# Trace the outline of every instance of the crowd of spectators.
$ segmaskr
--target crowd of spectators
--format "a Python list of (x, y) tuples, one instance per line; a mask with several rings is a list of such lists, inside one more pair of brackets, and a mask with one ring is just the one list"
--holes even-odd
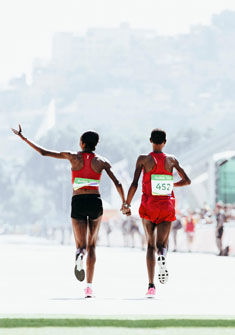
[[(219, 201), (213, 209), (206, 205), (199, 209), (192, 210), (186, 209), (177, 211), (176, 215), (176, 219), (172, 224), (170, 244), (169, 249), (174, 252), (178, 251), (182, 251), (182, 232), (185, 237), (183, 249), (189, 252), (196, 251), (194, 244), (195, 237), (199, 227), (210, 225), (214, 235), (214, 240), (217, 247), (219, 256), (228, 256), (230, 252), (230, 247), (224, 239), (224, 228), (225, 224), (230, 225), (235, 219), (235, 205), (226, 205)], [(131, 216), (129, 217), (119, 217), (108, 220), (102, 222), (101, 231), (99, 235), (99, 244), (106, 246), (120, 246), (145, 249), (146, 245), (144, 230), (139, 216)], [(0, 225), (0, 234), (25, 234), (30, 236), (46, 238), (48, 240), (56, 240), (61, 244), (67, 244), (72, 242), (72, 232), (70, 224), (51, 224), (38, 222), (34, 224), (9, 226), (8, 224)], [(179, 239), (179, 231), (181, 235), (181, 239)]]
[(224, 204), (221, 202), (217, 202), (215, 208), (213, 209), (206, 205), (202, 208), (194, 210), (186, 210), (178, 211), (177, 215), (177, 219), (172, 224), (172, 232), (174, 247), (173, 251), (177, 251), (177, 235), (179, 230), (183, 229), (186, 235), (188, 251), (191, 253), (195, 235), (195, 229), (196, 225), (201, 224), (203, 225), (208, 224), (215, 224), (215, 237), (216, 245), (218, 249), (218, 256), (228, 256), (230, 249), (229, 245), (225, 246), (223, 244), (224, 224), (235, 220), (235, 204)]

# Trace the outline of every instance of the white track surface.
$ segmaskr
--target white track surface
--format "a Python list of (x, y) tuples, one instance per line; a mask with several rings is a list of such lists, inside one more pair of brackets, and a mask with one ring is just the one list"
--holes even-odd
[(167, 260), (169, 275), (169, 281), (166, 285), (157, 284), (157, 297), (153, 300), (148, 300), (144, 297), (148, 284), (145, 260), (145, 252), (140, 250), (120, 248), (97, 248), (97, 259), (94, 286), (96, 294), (96, 299), (83, 299), (84, 284), (77, 281), (73, 273), (74, 263), (74, 248), (70, 246), (52, 246), (36, 244), (20, 244), (2, 243), (0, 238), (0, 316), (6, 316), (19, 314), (24, 315), (39, 314), (44, 316), (53, 314), (82, 316), (88, 315), (92, 316), (101, 315), (109, 316), (116, 315), (125, 316), (137, 315), (145, 317), (167, 315), (178, 316), (183, 315), (205, 315), (235, 316), (235, 311), (234, 307), (235, 295), (234, 285), (235, 281), (235, 257), (223, 257), (207, 254), (168, 253)]

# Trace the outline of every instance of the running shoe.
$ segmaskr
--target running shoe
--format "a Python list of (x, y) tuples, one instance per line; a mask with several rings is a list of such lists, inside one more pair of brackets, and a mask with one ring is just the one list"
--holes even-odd
[(84, 254), (82, 253), (80, 253), (76, 255), (76, 258), (74, 272), (76, 277), (79, 281), (83, 281), (85, 277), (85, 272), (83, 268), (83, 260)]
[(159, 268), (158, 278), (161, 284), (165, 284), (168, 280), (169, 274), (168, 275), (168, 270), (166, 268), (166, 260), (164, 256), (163, 255), (159, 255), (161, 256), (158, 256), (157, 261)]
[(152, 288), (149, 288), (146, 294), (146, 297), (149, 298), (155, 298), (155, 295), (156, 291), (154, 287), (150, 287)]
[(85, 290), (85, 298), (90, 298), (94, 297), (93, 294), (93, 292), (91, 288), (90, 287), (86, 287)]

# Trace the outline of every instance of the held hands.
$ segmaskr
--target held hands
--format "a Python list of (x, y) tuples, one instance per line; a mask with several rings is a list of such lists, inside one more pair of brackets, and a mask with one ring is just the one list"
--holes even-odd
[(121, 209), (120, 209), (124, 215), (129, 216), (131, 215), (131, 210), (129, 205), (128, 205), (125, 201), (122, 205)]
[(22, 138), (23, 138), (21, 125), (19, 123), (19, 130), (18, 130), (11, 128), (12, 132)]

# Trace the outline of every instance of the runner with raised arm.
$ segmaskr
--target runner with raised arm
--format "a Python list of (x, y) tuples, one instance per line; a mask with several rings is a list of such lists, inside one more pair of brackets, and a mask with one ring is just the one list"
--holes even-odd
[[(147, 297), (155, 297), (155, 287), (154, 280), (156, 259), (155, 254), (156, 248), (158, 253), (157, 261), (159, 268), (159, 272), (158, 276), (160, 283), (164, 284), (168, 279), (168, 272), (166, 268), (166, 262), (167, 244), (172, 222), (176, 219), (175, 214), (175, 203), (173, 187), (181, 187), (191, 183), (189, 178), (174, 156), (163, 153), (162, 151), (166, 143), (166, 132), (160, 129), (154, 129), (151, 134), (150, 142), (152, 143), (153, 151), (147, 155), (140, 155), (137, 160), (133, 181), (128, 192), (127, 199), (122, 208), (124, 214), (131, 215), (130, 205), (138, 186), (138, 181), (143, 170), (142, 195), (141, 206), (140, 204), (139, 213), (143, 223), (147, 241), (147, 255), (146, 257), (149, 283)], [(178, 182), (173, 183), (173, 170), (175, 168), (181, 178)]]
[(66, 159), (71, 163), (73, 193), (71, 205), (71, 212), (72, 224), (76, 245), (75, 270), (75, 275), (79, 281), (83, 281), (85, 277), (85, 272), (83, 268), (83, 260), (87, 251), (86, 268), (86, 273), (87, 285), (85, 291), (85, 297), (93, 297), (92, 284), (96, 257), (95, 248), (103, 212), (102, 202), (99, 191), (100, 177), (104, 169), (114, 183), (123, 203), (125, 198), (123, 189), (121, 184), (113, 173), (111, 166), (108, 160), (94, 153), (97, 144), (99, 140), (99, 135), (93, 131), (88, 131), (83, 134), (80, 139), (80, 143), (81, 151), (77, 152), (60, 152), (50, 151), (39, 146), (22, 135), (22, 127), (19, 124), (19, 130), (12, 129), (12, 131), (28, 144), (42, 155), (60, 159)]

